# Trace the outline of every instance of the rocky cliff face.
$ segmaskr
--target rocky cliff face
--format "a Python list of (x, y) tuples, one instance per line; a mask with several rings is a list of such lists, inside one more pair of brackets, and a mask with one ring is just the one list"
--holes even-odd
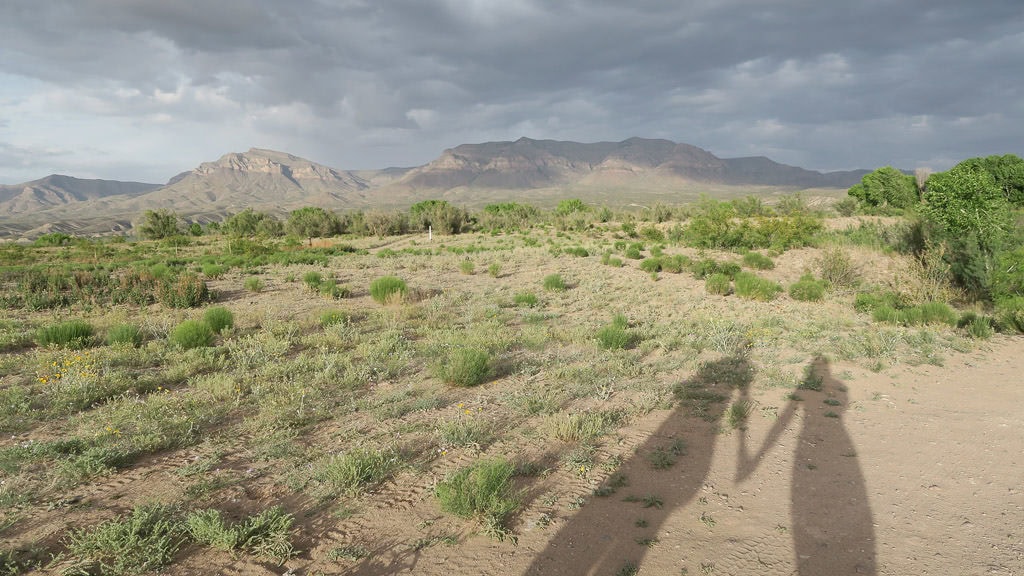
[(0, 186), (0, 214), (11, 215), (28, 214), (54, 207), (114, 196), (136, 196), (160, 188), (158, 184), (87, 179), (82, 179), (60, 175), (52, 175), (38, 180), (16, 185)]

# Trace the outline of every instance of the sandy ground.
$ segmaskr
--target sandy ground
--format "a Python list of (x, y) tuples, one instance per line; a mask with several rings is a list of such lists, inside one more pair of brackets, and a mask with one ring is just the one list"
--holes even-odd
[[(710, 421), (686, 415), (683, 409), (655, 412), (620, 439), (620, 453), (627, 455), (618, 470), (629, 482), (610, 497), (594, 497), (587, 482), (556, 487), (564, 501), (582, 495), (587, 502), (575, 512), (558, 513), (548, 527), (522, 519), (518, 546), (468, 534), (459, 547), (433, 546), (417, 551), (387, 544), (409, 541), (408, 533), (428, 535), (445, 523), (426, 491), (405, 494), (405, 504), (380, 510), (349, 529), (363, 536), (377, 532), (381, 544), (368, 559), (345, 566), (304, 566), (300, 559), (288, 565), (300, 571), (361, 574), (623, 574), (631, 562), (641, 574), (812, 575), (879, 574), (1024, 575), (1024, 439), (1019, 428), (1024, 419), (1024, 339), (994, 340), (987, 351), (951, 357), (944, 366), (901, 367), (879, 375), (856, 367), (816, 360), (823, 391), (799, 391), (800, 400), (790, 400), (783, 389), (753, 394), (754, 407), (746, 430), (723, 431), (721, 414), (710, 414)], [(687, 452), (668, 470), (652, 470), (646, 454), (681, 437), (686, 442)], [(656, 496), (661, 506), (623, 500), (628, 496)], [(535, 502), (522, 516), (531, 517), (540, 504)], [(344, 540), (345, 530), (333, 534)]]

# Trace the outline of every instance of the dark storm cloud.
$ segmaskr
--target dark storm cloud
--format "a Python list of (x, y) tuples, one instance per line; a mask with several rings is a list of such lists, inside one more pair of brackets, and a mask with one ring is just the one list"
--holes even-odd
[(1022, 151), (1016, 128), (1024, 124), (1019, 67), (1024, 55), (1024, 9), (1017, 0), (967, 3), (961, 1), (845, 2), (739, 0), (676, 2), (429, 0), (360, 1), (295, 0), (291, 1), (9, 0), (0, 7), (0, 72), (44, 87), (0, 99), (0, 115), (30, 112), (0, 128), (0, 140), (15, 146), (58, 144), (62, 138), (32, 132), (30, 119), (75, 114), (84, 121), (118, 123), (120, 134), (170, 133), (177, 139), (204, 139), (186, 152), (168, 146), (167, 157), (181, 158), (181, 169), (234, 148), (239, 140), (279, 148), (344, 168), (422, 163), (448, 147), (464, 142), (525, 136), (589, 141), (640, 136), (669, 138), (702, 146), (720, 155), (760, 154), (817, 169), (948, 163), (969, 155)]

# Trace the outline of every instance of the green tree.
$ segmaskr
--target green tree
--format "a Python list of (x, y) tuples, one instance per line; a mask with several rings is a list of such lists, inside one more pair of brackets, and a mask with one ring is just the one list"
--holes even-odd
[(322, 208), (310, 206), (293, 211), (289, 215), (285, 229), (290, 233), (307, 239), (312, 246), (312, 239), (316, 237), (325, 237), (332, 236), (340, 232), (340, 221), (336, 215)]
[(991, 175), (1007, 200), (1016, 207), (1024, 206), (1024, 160), (1013, 154), (997, 155), (967, 159), (959, 163), (956, 168), (969, 168), (976, 171), (984, 171)]
[(1001, 189), (991, 174), (968, 165), (961, 164), (946, 172), (934, 174), (928, 180), (924, 200), (923, 211), (927, 219), (941, 231), (953, 237), (973, 236), (977, 238), (980, 248), (993, 255), (999, 249), (1012, 227), (1010, 206)]
[(140, 235), (144, 238), (151, 239), (161, 239), (180, 234), (179, 223), (179, 218), (174, 212), (168, 209), (161, 209), (157, 210), (146, 210), (143, 216), (143, 222), (139, 228)]
[(473, 222), (465, 209), (455, 206), (443, 200), (426, 200), (410, 206), (410, 217), (413, 227), (420, 229), (432, 228), (436, 232), (443, 234), (458, 234), (468, 229)]
[(195, 237), (202, 236), (203, 230), (201, 224), (197, 222), (192, 222), (189, 226), (188, 230), (190, 235)]
[(249, 208), (227, 218), (222, 225), (223, 232), (234, 237), (249, 237), (258, 235), (279, 236), (282, 232), (282, 224), (270, 214), (255, 211)]
[(917, 188), (914, 176), (907, 175), (892, 167), (886, 166), (865, 175), (860, 183), (851, 187), (848, 191), (849, 196), (858, 199), (862, 205), (878, 208), (887, 206), (901, 209), (909, 207), (919, 202)]

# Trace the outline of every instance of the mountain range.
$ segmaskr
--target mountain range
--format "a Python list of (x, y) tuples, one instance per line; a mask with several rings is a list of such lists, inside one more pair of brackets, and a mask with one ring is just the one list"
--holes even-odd
[(334, 209), (387, 209), (407, 206), (421, 200), (439, 198), (470, 206), (502, 201), (520, 201), (549, 206), (569, 196), (617, 207), (644, 202), (683, 203), (704, 193), (714, 196), (781, 193), (802, 190), (834, 191), (855, 185), (867, 171), (818, 172), (774, 162), (766, 157), (721, 158), (692, 145), (664, 140), (633, 138), (620, 142), (583, 143), (522, 138), (516, 141), (464, 144), (444, 151), (438, 158), (420, 167), (373, 170), (340, 170), (281, 152), (255, 148), (243, 153), (230, 153), (173, 177), (165, 185), (75, 178), (55, 175), (24, 184), (0, 186), (0, 235), (29, 237), (53, 231), (83, 234), (124, 231), (146, 209), (168, 208), (191, 221), (213, 221), (248, 208), (282, 214), (300, 207), (313, 205)]

